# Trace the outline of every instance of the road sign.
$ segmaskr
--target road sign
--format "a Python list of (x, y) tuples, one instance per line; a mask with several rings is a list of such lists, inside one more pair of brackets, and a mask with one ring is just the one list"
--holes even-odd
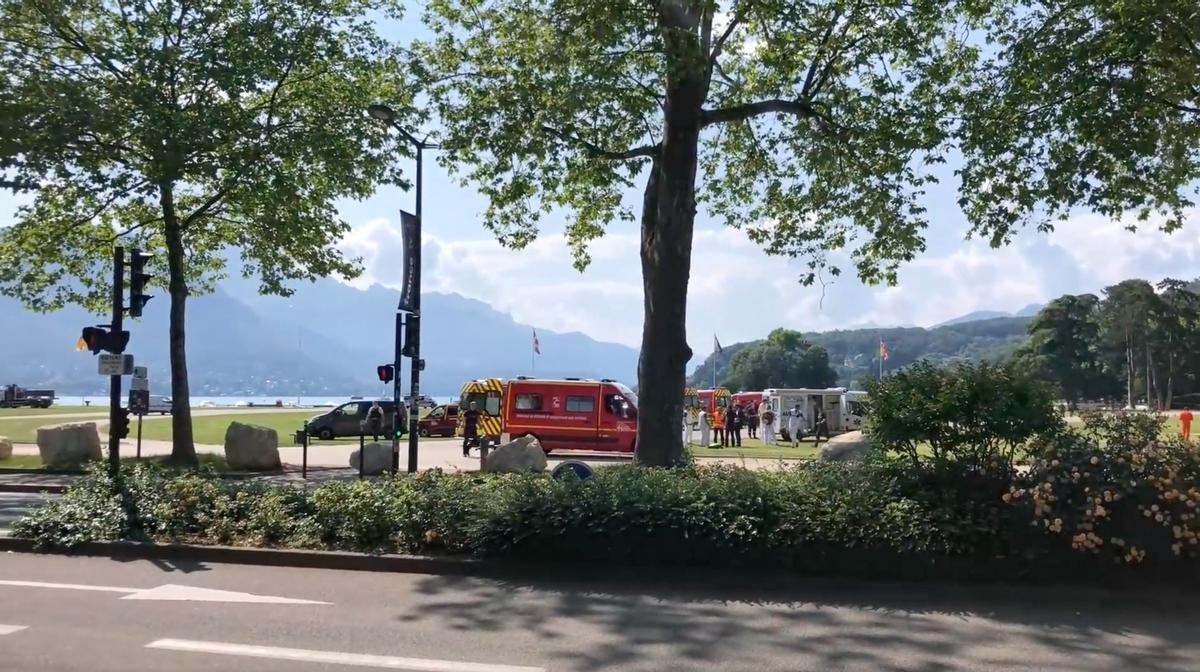
[(149, 387), (149, 383), (147, 378), (139, 378), (135, 376), (130, 380), (130, 391), (148, 391)]
[(132, 373), (134, 360), (132, 354), (122, 354), (100, 353), (98, 360), (98, 373), (101, 375), (127, 375)]
[(148, 379), (148, 367), (144, 366), (134, 366), (132, 371), (132, 375), (134, 379)]

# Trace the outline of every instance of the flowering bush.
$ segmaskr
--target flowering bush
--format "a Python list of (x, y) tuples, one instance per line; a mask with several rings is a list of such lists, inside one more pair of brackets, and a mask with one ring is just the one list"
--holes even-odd
[(1131, 565), (1146, 563), (1165, 564), (1174, 558), (1200, 559), (1200, 455), (1178, 440), (1160, 441), (1148, 429), (1144, 420), (1118, 416), (1109, 418), (1089, 417), (1083, 431), (1065, 432), (1036, 441), (1029, 470), (1019, 475), (1002, 500), (1027, 511), (1033, 525), (1077, 551)]

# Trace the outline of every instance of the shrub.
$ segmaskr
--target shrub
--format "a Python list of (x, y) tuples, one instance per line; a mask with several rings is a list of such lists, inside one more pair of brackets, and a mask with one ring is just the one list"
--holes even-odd
[[(1030, 470), (1018, 478), (1003, 499), (1026, 513), (1029, 523), (1065, 546), (1097, 558), (1111, 558), (1117, 563), (1165, 565), (1180, 557), (1194, 561), (1200, 557), (1200, 455), (1180, 441), (1144, 441), (1150, 428), (1141, 421), (1120, 417), (1078, 432), (1065, 432), (1038, 442)], [(1118, 443), (1116, 439), (1123, 436), (1135, 437), (1139, 443)]]
[(986, 362), (939, 367), (927, 361), (920, 361), (885, 378), (868, 384), (870, 400), (866, 431), (884, 452), (903, 456), (915, 470), (953, 470), (961, 466), (977, 472), (997, 471), (1007, 474), (1018, 451), (1033, 437), (1041, 433), (1057, 431), (1062, 427), (1062, 419), (1054, 404), (1054, 395), (1048, 387), (1013, 367), (992, 365)]

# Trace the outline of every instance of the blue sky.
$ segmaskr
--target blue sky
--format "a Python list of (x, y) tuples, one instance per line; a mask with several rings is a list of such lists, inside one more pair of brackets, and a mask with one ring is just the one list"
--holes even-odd
[[(1137, 234), (1128, 233), (1121, 224), (1081, 212), (1049, 235), (1027, 230), (1009, 247), (993, 251), (980, 241), (964, 241), (967, 227), (957, 205), (953, 161), (942, 171), (943, 182), (929, 192), (928, 252), (902, 269), (897, 287), (865, 287), (847, 274), (825, 288), (798, 285), (803, 262), (769, 257), (738, 232), (721, 227), (702, 214), (697, 223), (688, 314), (689, 341), (698, 359), (710, 352), (714, 332), (724, 344), (760, 337), (779, 326), (802, 330), (822, 330), (870, 325), (931, 325), (980, 308), (1011, 311), (1070, 292), (1094, 291), (1128, 277), (1194, 277), (1200, 275), (1200, 211), (1192, 211), (1185, 228), (1169, 237), (1147, 227)], [(558, 331), (581, 331), (599, 339), (638, 346), (642, 320), (641, 278), (636, 225), (618, 225), (592, 247), (593, 265), (582, 274), (574, 270), (562, 236), (562, 221), (549, 220), (540, 239), (521, 252), (503, 249), (478, 222), (486, 203), (479, 194), (454, 182), (443, 168), (428, 160), (425, 173), (425, 291), (455, 292), (484, 301), (523, 322)], [(364, 257), (366, 272), (355, 284), (398, 285), (400, 250), (397, 209), (412, 207), (413, 195), (390, 187), (361, 202), (341, 202), (338, 209), (354, 229), (342, 245), (347, 252)], [(388, 26), (389, 37), (402, 41), (414, 35), (412, 15), (403, 24)], [(4, 193), (0, 197), (0, 224), (9, 221), (18, 201)], [(640, 192), (628, 195), (636, 203)]]

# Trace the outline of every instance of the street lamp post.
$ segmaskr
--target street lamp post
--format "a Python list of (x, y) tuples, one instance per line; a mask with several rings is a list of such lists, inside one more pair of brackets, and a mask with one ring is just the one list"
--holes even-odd
[[(425, 149), (436, 149), (437, 145), (423, 140), (419, 140), (396, 122), (397, 115), (393, 109), (383, 104), (374, 104), (368, 107), (368, 112), (371, 117), (385, 123), (394, 129), (415, 148), (416, 156), (415, 248), (413, 293), (411, 311), (408, 319), (416, 323), (412, 329), (410, 390), (408, 472), (415, 473), (418, 467), (419, 387), (421, 365), (420, 350), (420, 313), (421, 279), (420, 255), (422, 230), (422, 207), (423, 153)], [(394, 361), (395, 373), (393, 384), (394, 410), (393, 427), (393, 453), (392, 468), (394, 474), (399, 468), (399, 444), (395, 429), (400, 423), (399, 409), (401, 405), (400, 378), (402, 351), (403, 316), (398, 306), (395, 321)]]

